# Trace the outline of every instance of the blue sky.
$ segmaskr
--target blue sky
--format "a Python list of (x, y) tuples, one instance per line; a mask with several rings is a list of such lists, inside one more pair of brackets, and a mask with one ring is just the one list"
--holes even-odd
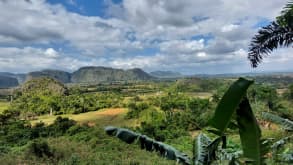
[(70, 12), (78, 13), (83, 15), (90, 16), (96, 16), (105, 17), (105, 9), (107, 6), (107, 5), (106, 1), (100, 0), (48, 0), (47, 2), (51, 4), (61, 4)]
[[(293, 71), (293, 57), (290, 53), (291, 49), (280, 49), (267, 58), (257, 69), (252, 69), (247, 59), (247, 51), (250, 40), (259, 28), (268, 24), (275, 19), (287, 1), (283, 0), (274, 1), (258, 0), (187, 0), (183, 1), (173, 0), (29, 0), (11, 0), (7, 1), (0, 1), (0, 72), (8, 71), (18, 73), (46, 69), (60, 69), (72, 72), (82, 66), (105, 66), (126, 69), (138, 67), (147, 71), (162, 70), (178, 71), (185, 74), (257, 72), (268, 71)], [(258, 6), (257, 11), (254, 6)]]

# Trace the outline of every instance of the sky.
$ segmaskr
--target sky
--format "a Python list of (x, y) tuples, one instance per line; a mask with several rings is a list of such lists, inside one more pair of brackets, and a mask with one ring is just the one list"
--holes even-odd
[(267, 25), (279, 15), (287, 0), (152, 0), (0, 0), (0, 72), (8, 72), (21, 73), (46, 69), (59, 69), (71, 72), (83, 66), (102, 66), (125, 69), (134, 68), (141, 68), (146, 71), (165, 70), (180, 72), (184, 74), (207, 74), (282, 71), (293, 71), (293, 61), (292, 48), (283, 48), (276, 51), (269, 56), (255, 69), (251, 68), (247, 55), (248, 47), (251, 39), (261, 27)]

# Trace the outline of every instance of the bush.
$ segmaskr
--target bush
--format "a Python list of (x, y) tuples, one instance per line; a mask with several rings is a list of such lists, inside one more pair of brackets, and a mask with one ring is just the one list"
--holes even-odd
[(39, 158), (41, 158), (45, 157), (49, 158), (54, 156), (52, 150), (49, 146), (47, 142), (43, 140), (37, 139), (39, 140), (36, 140), (32, 141), (32, 142), (28, 147), (28, 154), (31, 154)]
[(64, 134), (65, 134), (68, 129), (76, 124), (76, 122), (75, 121), (68, 118), (63, 118), (59, 116), (58, 116), (52, 125), (51, 124), (48, 128), (51, 134), (51, 135), (60, 136)]

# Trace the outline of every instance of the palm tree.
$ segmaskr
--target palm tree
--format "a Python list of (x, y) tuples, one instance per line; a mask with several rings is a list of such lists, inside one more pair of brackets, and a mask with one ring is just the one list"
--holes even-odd
[(281, 47), (289, 47), (293, 42), (293, 1), (291, 0), (291, 1), (287, 3), (285, 7), (283, 9), (280, 16), (275, 19), (277, 20), (270, 23), (270, 24), (266, 26), (261, 28), (258, 32), (253, 38), (251, 42), (249, 47), (248, 58), (250, 60), (252, 67), (257, 67), (260, 62), (262, 61), (263, 57), (269, 54), (274, 50)]

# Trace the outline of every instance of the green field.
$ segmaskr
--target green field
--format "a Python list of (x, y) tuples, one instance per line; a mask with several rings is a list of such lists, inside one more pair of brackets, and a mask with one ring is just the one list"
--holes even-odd
[(63, 115), (53, 116), (48, 115), (40, 116), (35, 120), (32, 120), (30, 124), (35, 125), (36, 123), (43, 122), (47, 125), (52, 124), (57, 117), (59, 116), (63, 117), (67, 117), (76, 121), (79, 123), (83, 124), (83, 123), (87, 124), (91, 126), (97, 124), (100, 126), (105, 126), (109, 125), (118, 126), (136, 126), (139, 122), (136, 120), (125, 120), (124, 118), (128, 111), (126, 108), (106, 108), (108, 109), (104, 109), (96, 111), (89, 112), (78, 114), (67, 114)]

